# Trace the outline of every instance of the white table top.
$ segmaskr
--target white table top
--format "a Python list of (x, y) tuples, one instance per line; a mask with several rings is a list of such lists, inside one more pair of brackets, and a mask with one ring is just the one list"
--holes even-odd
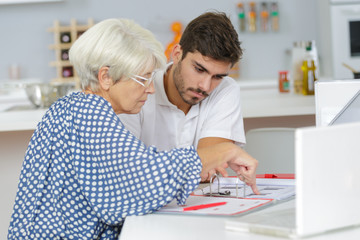
[[(278, 93), (277, 86), (274, 81), (258, 82), (254, 82), (250, 83), (245, 81), (246, 82), (239, 82), (241, 89), (241, 94), (243, 113), (243, 118), (275, 117), (280, 116), (315, 115), (315, 100), (314, 96), (306, 96), (289, 93)], [(0, 94), (0, 131), (11, 131), (34, 130), (47, 109), (35, 109), (27, 99), (24, 91), (18, 91), (10, 94)]]
[[(196, 216), (182, 215), (160, 214), (155, 213), (142, 216), (130, 216), (126, 218), (119, 240), (134, 240), (143, 239), (150, 240), (154, 239), (159, 240), (165, 239), (178, 240), (200, 240), (204, 239), (208, 240), (212, 239), (221, 240), (262, 240), (285, 239), (265, 235), (232, 231), (225, 228), (227, 220), (236, 218), (244, 222), (251, 218), (257, 217), (261, 217), (265, 215), (275, 213), (284, 209), (294, 207), (294, 200), (277, 204), (255, 212), (242, 216), (223, 217), (213, 216)], [(358, 227), (333, 232), (312, 237), (306, 238), (312, 240), (328, 240), (359, 239), (360, 233), (360, 227)]]
[(24, 89), (17, 89), (13, 91), (5, 94), (0, 94), (0, 131), (13, 131), (34, 130), (38, 122), (39, 122), (47, 109), (35, 108), (27, 98)]

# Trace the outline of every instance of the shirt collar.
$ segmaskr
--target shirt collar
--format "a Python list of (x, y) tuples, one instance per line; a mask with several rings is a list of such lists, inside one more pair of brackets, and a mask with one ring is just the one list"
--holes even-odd
[(164, 75), (168, 69), (172, 66), (172, 62), (167, 65), (166, 71), (159, 71), (156, 75), (154, 80), (155, 90), (156, 91), (155, 94), (157, 104), (176, 108), (176, 106), (171, 103), (168, 99), (165, 91), (164, 84)]
[[(155, 94), (157, 104), (160, 105), (167, 106), (173, 108), (178, 109), (177, 106), (176, 106), (169, 101), (165, 91), (164, 84), (164, 75), (169, 69), (172, 65), (171, 61), (167, 66), (166, 70), (164, 71), (159, 72), (156, 75), (154, 82), (155, 86), (156, 93)], [(199, 105), (202, 103), (198, 103), (200, 104), (192, 105), (187, 115), (187, 117), (194, 117), (198, 115), (199, 113)]]

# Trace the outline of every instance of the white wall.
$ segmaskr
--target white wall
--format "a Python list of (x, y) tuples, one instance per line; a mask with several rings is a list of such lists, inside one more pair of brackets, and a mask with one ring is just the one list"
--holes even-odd
[[(54, 61), (55, 57), (53, 50), (49, 50), (48, 46), (54, 42), (53, 35), (46, 30), (53, 26), (54, 20), (59, 20), (64, 24), (69, 25), (71, 18), (75, 18), (80, 23), (86, 23), (88, 18), (92, 18), (97, 22), (106, 18), (117, 17), (132, 18), (143, 26), (153, 31), (160, 41), (165, 45), (172, 39), (172, 34), (169, 28), (172, 21), (180, 21), (185, 25), (193, 18), (207, 10), (212, 9), (226, 12), (231, 18), (235, 26), (238, 26), (237, 21), (236, 0), (185, 0), (181, 1), (167, 0), (134, 0), (130, 1), (118, 0), (65, 0), (60, 2), (5, 5), (0, 5), (0, 81), (7, 80), (9, 65), (16, 63), (20, 65), (22, 78), (40, 78), (47, 81), (56, 76), (55, 68), (49, 66), (49, 62)], [(327, 46), (330, 37), (320, 35), (323, 33), (328, 34), (319, 24), (327, 24), (327, 4), (328, 0), (278, 0), (280, 17), (280, 33), (241, 33), (239, 37), (243, 44), (245, 51), (241, 65), (241, 79), (276, 79), (279, 70), (290, 69), (290, 51), (293, 41), (313, 39), (317, 41), (320, 57), (324, 56), (325, 66), (321, 66), (323, 74), (331, 75), (331, 68), (327, 63), (329, 50)], [(246, 4), (250, 0), (244, 0)]]

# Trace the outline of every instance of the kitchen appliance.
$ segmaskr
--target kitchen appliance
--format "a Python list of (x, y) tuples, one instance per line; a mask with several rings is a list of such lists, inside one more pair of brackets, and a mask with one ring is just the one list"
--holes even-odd
[(360, 0), (330, 0), (332, 40), (333, 64), (333, 75), (334, 79), (349, 79), (354, 78), (354, 74), (348, 68), (344, 67), (342, 63), (345, 63), (360, 71)]
[(54, 102), (59, 98), (66, 95), (71, 92), (75, 90), (75, 83), (71, 82), (67, 83), (62, 83), (50, 82), (46, 83), (42, 82), (43, 83), (39, 83), (33, 82), (35, 83), (29, 83), (25, 85), (25, 91), (29, 100), (35, 107), (48, 108)]

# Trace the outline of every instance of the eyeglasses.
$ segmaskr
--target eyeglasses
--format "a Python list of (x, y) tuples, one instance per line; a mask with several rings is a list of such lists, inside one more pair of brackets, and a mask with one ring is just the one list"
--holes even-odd
[(143, 87), (148, 88), (153, 80), (154, 80), (155, 72), (156, 71), (152, 72), (150, 77), (148, 78), (143, 77), (138, 75), (133, 75), (133, 77), (129, 77), (133, 80), (143, 86)]

